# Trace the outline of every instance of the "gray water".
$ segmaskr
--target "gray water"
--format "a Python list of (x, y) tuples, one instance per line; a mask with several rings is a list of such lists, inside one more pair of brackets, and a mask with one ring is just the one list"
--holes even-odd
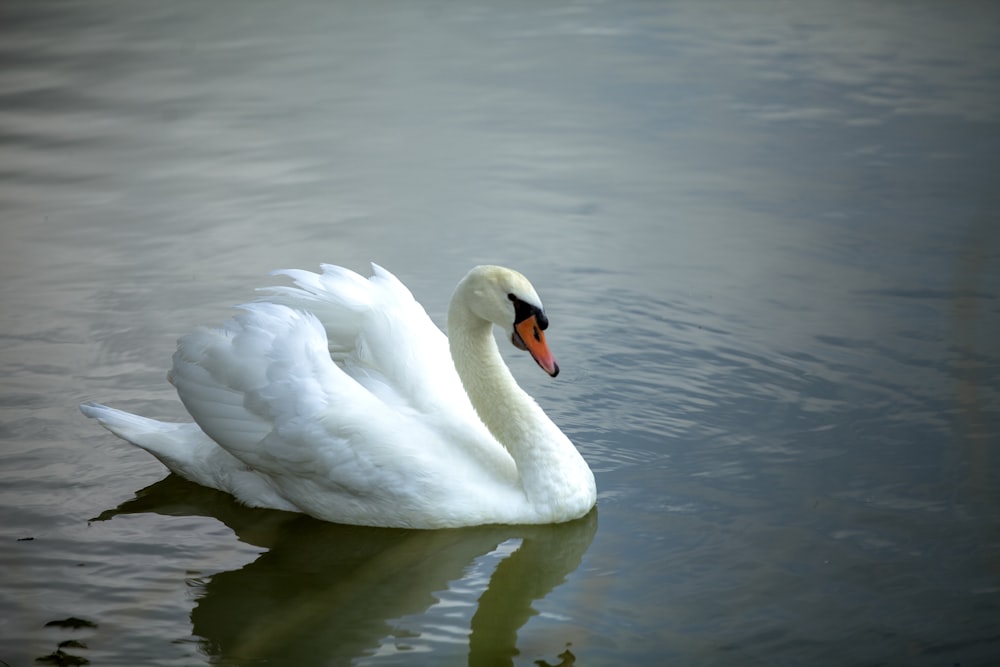
[[(94, 665), (983, 665), (1000, 663), (1000, 192), (1000, 6), (986, 2), (341, 3), (4, 2), (0, 17), (0, 665), (82, 657)], [(350, 528), (290, 514), (250, 509), (171, 476), (150, 456), (112, 437), (76, 411), (78, 402), (95, 400), (163, 419), (185, 417), (165, 377), (176, 338), (197, 326), (219, 324), (278, 268), (337, 263), (365, 272), (371, 260), (397, 273), (440, 324), (453, 286), (472, 264), (513, 265), (531, 278), (546, 304), (561, 375), (552, 381), (513, 348), (506, 353), (514, 374), (573, 439), (596, 472), (600, 504), (585, 520), (561, 526), (421, 532)], [(92, 624), (76, 629), (45, 624), (71, 618)]]

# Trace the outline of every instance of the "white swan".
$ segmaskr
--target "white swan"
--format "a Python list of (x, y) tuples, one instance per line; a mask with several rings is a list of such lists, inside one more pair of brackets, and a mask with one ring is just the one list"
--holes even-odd
[(246, 505), (302, 512), (332, 522), (389, 527), (436, 528), (498, 523), (556, 523), (584, 516), (597, 502), (594, 475), (573, 444), (517, 384), (499, 354), (492, 332), (494, 323), (503, 328), (515, 346), (527, 350), (552, 377), (559, 372), (542, 333), (548, 323), (535, 289), (520, 273), (498, 266), (476, 266), (459, 282), (449, 306), (447, 339), (396, 276), (374, 264), (370, 280), (341, 267), (323, 265), (321, 274), (297, 270), (276, 271), (293, 279), (295, 286), (268, 288), (266, 298), (246, 306), (220, 330), (201, 329), (180, 338), (169, 377), (195, 423), (165, 423), (93, 403), (81, 405), (81, 410), (118, 436), (150, 452), (174, 472), (197, 483), (230, 493)]

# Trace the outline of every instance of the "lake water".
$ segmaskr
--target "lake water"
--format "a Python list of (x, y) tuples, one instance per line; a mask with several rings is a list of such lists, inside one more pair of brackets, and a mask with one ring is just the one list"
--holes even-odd
[[(0, 9), (0, 611), (0, 666), (85, 658), (95, 665), (1000, 665), (1000, 5), (984, 2), (760, 2), (390, 3), (110, 2), (5, 2)], [(79, 415), (77, 404), (91, 399), (167, 420), (185, 415), (165, 377), (176, 338), (199, 325), (220, 323), (278, 268), (334, 263), (365, 271), (369, 260), (393, 270), (442, 325), (452, 286), (474, 263), (492, 262), (520, 268), (539, 289), (550, 318), (549, 340), (564, 372), (553, 381), (513, 348), (505, 353), (516, 376), (573, 439), (596, 472), (600, 504), (585, 520), (565, 525), (420, 532), (342, 527), (280, 512), (253, 510), (166, 474), (161, 465)], [(76, 629), (48, 623), (72, 618), (90, 624)]]

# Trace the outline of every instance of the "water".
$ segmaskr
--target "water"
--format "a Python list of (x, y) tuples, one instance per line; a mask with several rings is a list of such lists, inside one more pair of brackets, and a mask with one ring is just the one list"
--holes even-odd
[[(572, 664), (985, 665), (1000, 661), (1000, 335), (1000, 193), (1000, 10), (990, 3), (628, 3), (134, 3), (6, 2), (0, 10), (0, 370), (0, 512), (0, 661), (22, 666), (58, 649), (100, 665)], [(277, 268), (337, 263), (363, 270), (371, 259), (399, 274), (441, 324), (453, 284), (475, 262), (498, 262), (523, 270), (540, 290), (552, 323), (548, 335), (564, 373), (552, 381), (512, 348), (507, 355), (516, 376), (574, 440), (597, 472), (598, 512), (567, 526), (423, 532), (358, 529), (239, 507), (228, 498), (169, 477), (151, 457), (113, 438), (77, 413), (76, 403), (93, 399), (162, 419), (184, 416), (164, 376), (176, 337), (199, 325), (219, 323)], [(45, 625), (72, 617), (97, 625), (76, 630)]]

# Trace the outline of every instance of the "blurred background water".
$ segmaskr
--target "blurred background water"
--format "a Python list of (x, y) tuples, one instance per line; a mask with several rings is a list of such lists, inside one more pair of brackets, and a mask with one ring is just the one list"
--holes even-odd
[[(0, 656), (9, 666), (84, 657), (96, 665), (671, 664), (988, 665), (1000, 657), (1000, 187), (1000, 6), (982, 2), (798, 2), (336, 3), (8, 1), (0, 7)], [(441, 325), (453, 284), (476, 262), (512, 265), (533, 279), (551, 316), (549, 339), (564, 372), (553, 381), (511, 349), (513, 373), (569, 434), (595, 469), (600, 495), (596, 513), (566, 526), (425, 532), (360, 529), (240, 507), (226, 497), (169, 477), (158, 463), (82, 418), (75, 405), (93, 399), (154, 417), (182, 420), (184, 413), (164, 377), (176, 338), (196, 326), (221, 322), (278, 268), (335, 263), (364, 271), (370, 259), (397, 273)], [(94, 624), (77, 629), (46, 624), (71, 618)]]

